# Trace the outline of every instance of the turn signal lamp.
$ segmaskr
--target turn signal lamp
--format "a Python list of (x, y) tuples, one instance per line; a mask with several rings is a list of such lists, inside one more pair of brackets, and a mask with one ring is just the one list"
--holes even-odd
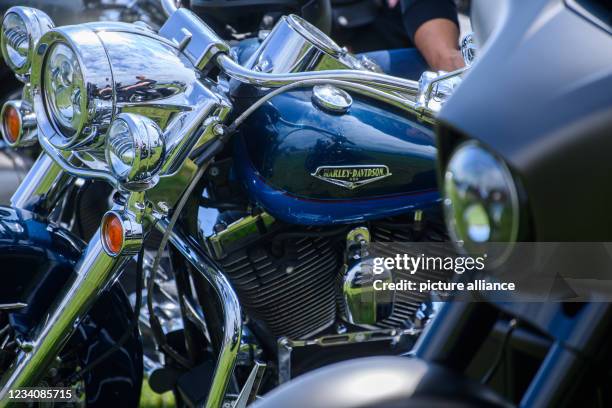
[(107, 253), (112, 256), (116, 256), (120, 254), (124, 245), (124, 238), (125, 232), (123, 227), (123, 223), (118, 214), (113, 212), (109, 212), (104, 215), (102, 222), (102, 228), (101, 230), (103, 246)]
[(15, 107), (11, 105), (7, 105), (2, 115), (2, 125), (3, 135), (5, 139), (9, 144), (13, 145), (18, 141), (21, 131), (22, 127), (21, 116)]

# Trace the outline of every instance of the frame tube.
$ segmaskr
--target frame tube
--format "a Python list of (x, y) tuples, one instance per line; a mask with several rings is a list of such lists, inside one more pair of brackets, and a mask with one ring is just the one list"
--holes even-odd
[[(172, 231), (169, 236), (170, 241), (175, 247), (197, 270), (211, 285), (219, 297), (223, 310), (223, 336), (220, 350), (208, 397), (205, 406), (207, 408), (220, 408), (224, 401), (225, 393), (234, 369), (240, 344), (242, 322), (240, 305), (236, 294), (227, 278), (215, 264), (207, 256), (196, 249), (197, 247), (191, 243), (180, 232)], [(156, 223), (157, 228), (162, 232), (166, 232), (168, 223), (165, 219)]]

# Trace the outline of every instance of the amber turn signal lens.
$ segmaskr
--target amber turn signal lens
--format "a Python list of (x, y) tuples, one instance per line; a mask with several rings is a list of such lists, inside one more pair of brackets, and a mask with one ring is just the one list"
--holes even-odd
[(7, 138), (9, 143), (16, 143), (19, 137), (21, 130), (21, 117), (19, 113), (15, 107), (11, 106), (7, 106), (4, 111), (4, 114), (2, 119), (4, 130), (5, 137)]
[(113, 255), (118, 255), (122, 250), (124, 242), (124, 233), (123, 224), (120, 218), (115, 214), (113, 212), (105, 214), (102, 223), (102, 237), (104, 244), (106, 250)]

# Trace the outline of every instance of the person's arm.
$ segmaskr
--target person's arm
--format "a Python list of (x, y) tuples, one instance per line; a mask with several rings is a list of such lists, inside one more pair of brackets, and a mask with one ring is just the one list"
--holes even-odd
[(435, 70), (453, 71), (464, 66), (464, 60), (457, 46), (458, 42), (459, 31), (457, 25), (448, 19), (438, 18), (423, 23), (416, 31), (414, 38), (414, 43), (430, 66)]
[(437, 70), (452, 71), (464, 66), (464, 62), (458, 47), (459, 32), (456, 8), (452, 0), (403, 0), (402, 5), (402, 10), (404, 21), (408, 34), (425, 59), (432, 69)]

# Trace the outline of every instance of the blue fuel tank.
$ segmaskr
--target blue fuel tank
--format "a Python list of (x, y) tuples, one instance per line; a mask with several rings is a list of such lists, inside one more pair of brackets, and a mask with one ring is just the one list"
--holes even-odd
[(304, 225), (342, 224), (385, 217), (436, 205), (439, 200), (435, 168), (436, 152), (433, 130), (406, 113), (372, 100), (353, 94), (353, 103), (345, 114), (332, 113), (318, 107), (312, 100), (312, 88), (278, 95), (262, 106), (241, 126), (240, 133), (235, 139), (235, 173), (245, 185), (251, 198), (273, 216), (286, 222)]

